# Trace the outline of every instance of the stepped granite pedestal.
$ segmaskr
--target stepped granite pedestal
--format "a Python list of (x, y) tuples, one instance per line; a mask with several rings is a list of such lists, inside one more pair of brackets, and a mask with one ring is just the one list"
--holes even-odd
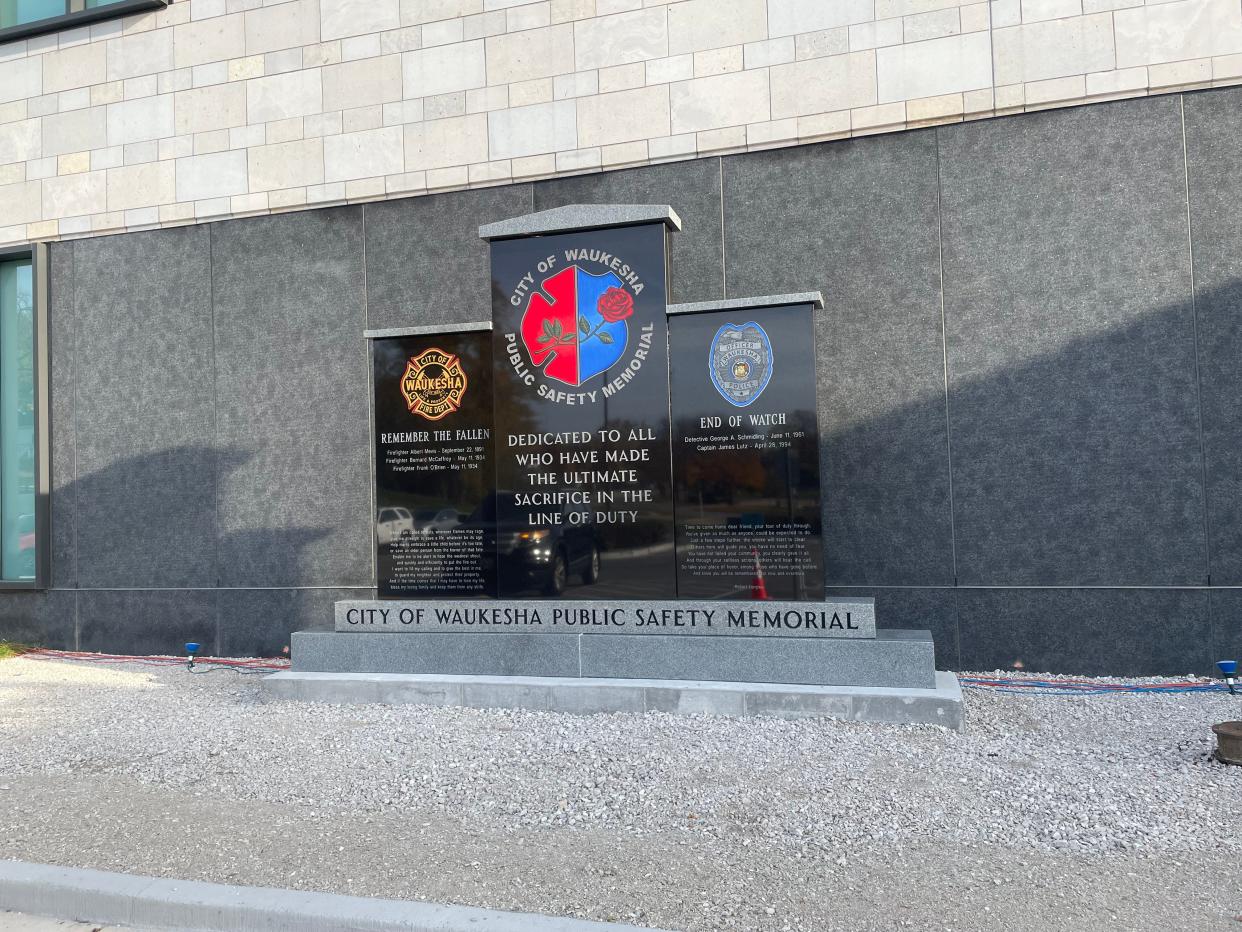
[(823, 716), (858, 720), (963, 727), (963, 705), (955, 675), (935, 671), (934, 646), (929, 631), (875, 630), (873, 602), (869, 600), (824, 603), (734, 602), (352, 601), (336, 603), (336, 631), (302, 631), (292, 635), (292, 670), (265, 678), (265, 690), (271, 698), (342, 702), (409, 703), (493, 708), (519, 708), (579, 713), (655, 711), (727, 715)]

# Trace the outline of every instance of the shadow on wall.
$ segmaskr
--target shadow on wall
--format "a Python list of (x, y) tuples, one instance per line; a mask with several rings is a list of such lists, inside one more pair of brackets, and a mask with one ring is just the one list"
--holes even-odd
[[(1236, 626), (1213, 623), (1213, 613), (1231, 605), (1228, 590), (1208, 591), (1207, 534), (1213, 539), (1211, 583), (1223, 587), (1242, 583), (1242, 542), (1237, 537), (1242, 411), (1237, 400), (1235, 309), (1242, 306), (1242, 281), (1198, 296), (1202, 367), (1196, 359), (1194, 310), (1187, 300), (1094, 332), (1068, 315), (1079, 334), (1040, 333), (1010, 309), (997, 312), (995, 333), (950, 332), (948, 414), (943, 393), (851, 421), (822, 400), (834, 376), (829, 361), (863, 359), (866, 354), (836, 346), (831, 308), (819, 321), (826, 576), (831, 591), (876, 595), (882, 626), (929, 628), (936, 634), (941, 667), (990, 668), (1022, 660), (1029, 669), (1083, 672), (1144, 673), (1200, 671), (1242, 645)], [(331, 533), (292, 478), (254, 473), (260, 458), (254, 449), (184, 445), (126, 456), (55, 489), (52, 505), (52, 591), (0, 594), (0, 637), (87, 650), (171, 653), (191, 639), (224, 653), (272, 655), (288, 643), (289, 630), (331, 623), (331, 604), (341, 590), (309, 588), (302, 555)], [(248, 487), (275, 491), (243, 500), (217, 492), (244, 469)], [(79, 468), (90, 461), (90, 450), (78, 448)]]
[[(952, 451), (952, 510), (947, 448), (938, 461), (909, 455), (946, 434), (946, 401), (942, 394), (833, 428), (831, 412), (821, 410), (827, 583), (830, 591), (875, 595), (882, 626), (932, 628), (941, 668), (993, 668), (1021, 659), (1028, 669), (1129, 674), (1207, 670), (1218, 652), (1228, 653), (1228, 633), (1214, 630), (1208, 592), (1207, 585), (1203, 451), (1191, 307), (1179, 304), (1115, 328), (1067, 340), (1054, 351), (1017, 361), (999, 357), (994, 341), (986, 341), (987, 360), (972, 359), (970, 346), (949, 346), (953, 372), (976, 365), (980, 374), (950, 378), (948, 419)], [(274, 655), (287, 643), (289, 630), (330, 623), (335, 590), (295, 589), (301, 553), (330, 533), (295, 489), (265, 477), (281, 494), (223, 515), (216, 488), (255, 460), (251, 450), (190, 445), (127, 457), (56, 490), (53, 500), (53, 591), (0, 595), (0, 637), (84, 650), (175, 654), (185, 640), (198, 640), (217, 653)], [(1224, 464), (1212, 513), (1227, 522), (1237, 509), (1236, 451), (1209, 442), (1210, 466)], [(1209, 436), (1236, 436), (1240, 420), (1233, 398), (1216, 398), (1205, 367), (1204, 424)], [(822, 322), (820, 360), (838, 358), (830, 313)], [(1242, 303), (1242, 283), (1200, 302)], [(255, 579), (258, 560), (270, 579)], [(1226, 556), (1238, 567), (1237, 547)]]
[[(199, 641), (207, 651), (273, 656), (289, 643), (288, 632), (304, 626), (303, 593), (288, 587), (298, 577), (302, 551), (331, 532), (314, 524), (313, 506), (299, 502), (296, 489), (288, 489), (279, 501), (255, 502), (248, 513), (221, 514), (216, 487), (253, 459), (252, 450), (185, 445), (126, 457), (54, 490), (52, 501), (52, 590), (0, 594), (0, 638), (66, 649), (143, 654), (178, 654), (186, 641)], [(281, 570), (268, 587), (236, 582), (260, 558)]]
[[(1239, 585), (1242, 547), (1235, 528), (1242, 501), (1242, 406), (1234, 390), (1240, 376), (1225, 365), (1242, 337), (1205, 322), (1205, 307), (1219, 314), (1242, 307), (1242, 280), (1197, 296), (1201, 353), (1197, 355), (1195, 311), (1188, 299), (1089, 333), (1088, 324), (1109, 323), (1107, 310), (1066, 323), (1079, 334), (1037, 333), (1039, 325), (998, 309), (993, 332), (948, 334), (948, 396), (937, 394), (860, 421), (843, 423), (821, 405), (826, 577), (830, 593), (875, 596), (881, 627), (929, 627), (936, 636), (939, 668), (988, 669), (1018, 665), (1041, 671), (1126, 674), (1209, 672), (1218, 656), (1234, 656), (1242, 646), (1240, 626), (1221, 622), (1227, 592), (1204, 587)], [(840, 359), (829, 310), (820, 331), (820, 360)], [(938, 446), (944, 452), (937, 462), (924, 452)]]

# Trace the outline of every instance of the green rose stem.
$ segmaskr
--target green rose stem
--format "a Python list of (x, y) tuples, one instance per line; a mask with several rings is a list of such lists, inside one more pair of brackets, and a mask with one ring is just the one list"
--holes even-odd
[[(581, 340), (579, 345), (588, 341), (593, 337), (598, 336), (601, 341), (606, 344), (610, 344), (614, 342), (611, 334), (605, 333), (600, 333), (600, 329), (609, 322), (601, 318), (600, 323), (586, 333), (586, 336)], [(585, 316), (580, 316), (579, 321), (580, 329), (586, 331), (588, 328)]]

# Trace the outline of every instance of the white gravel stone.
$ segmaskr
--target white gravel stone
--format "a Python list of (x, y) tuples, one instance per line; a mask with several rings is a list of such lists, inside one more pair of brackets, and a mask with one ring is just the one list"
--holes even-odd
[[(1171, 893), (1183, 868), (1190, 890), (1213, 876), (1242, 876), (1242, 770), (1214, 760), (1212, 723), (1242, 717), (1242, 700), (1221, 694), (1036, 696), (967, 691), (967, 732), (958, 734), (932, 727), (626, 714), (579, 717), (537, 712), (260, 702), (256, 676), (20, 658), (0, 663), (0, 787), (9, 802), (0, 856), (212, 880), (427, 899), (698, 929), (901, 928), (902, 912), (872, 901), (883, 871), (924, 878), (926, 907), (907, 916), (914, 928), (975, 928), (968, 918), (1026, 897), (1057, 904), (1057, 892), (1128, 899), (1086, 914), (1084, 921), (1110, 923), (1114, 914), (1176, 917), (1192, 905)], [(93, 797), (100, 824), (39, 817), (37, 831), (16, 815), (35, 806), (89, 812)], [(1193, 906), (1222, 921), (1242, 903), (1236, 885)], [(951, 911), (932, 886), (965, 880), (972, 879)], [(432, 863), (391, 872), (379, 862), (400, 851)], [(108, 812), (144, 811), (153, 813), (147, 828), (131, 815), (108, 824)], [(1031, 917), (1032, 928), (1061, 928), (1044, 914)], [(290, 838), (278, 825), (314, 836)]]

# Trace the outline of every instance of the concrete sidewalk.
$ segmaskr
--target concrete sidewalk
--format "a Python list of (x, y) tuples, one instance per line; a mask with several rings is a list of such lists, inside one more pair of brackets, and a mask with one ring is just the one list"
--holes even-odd
[[(105, 923), (168, 932), (337, 932), (346, 928), (353, 932), (641, 932), (632, 926), (447, 905), (165, 879), (14, 861), (0, 861), (0, 909), (27, 914), (14, 921), (35, 923), (2, 927), (27, 932), (47, 932), (54, 929), (108, 929)], [(57, 926), (55, 919), (71, 921)], [(72, 924), (87, 919), (88, 925)]]
[(163, 930), (139, 930), (115, 925), (101, 926), (95, 923), (91, 923), (54, 919), (13, 912), (0, 912), (0, 928), (7, 932), (163, 932)]

